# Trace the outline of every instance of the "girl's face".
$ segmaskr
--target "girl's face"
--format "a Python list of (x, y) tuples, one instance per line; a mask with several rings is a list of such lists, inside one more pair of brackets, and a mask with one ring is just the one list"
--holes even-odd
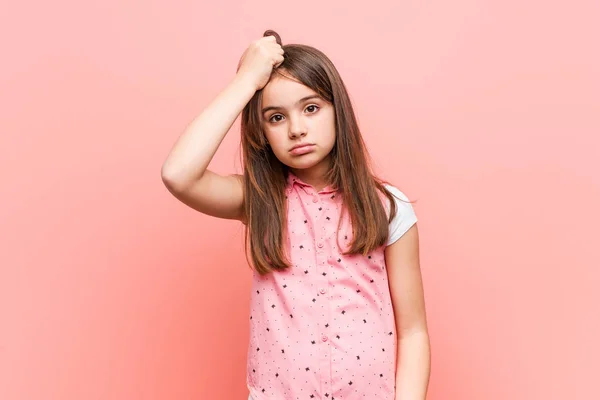
[[(335, 113), (333, 105), (322, 99), (311, 89), (296, 81), (275, 74), (263, 89), (261, 109), (263, 130), (275, 156), (283, 163), (292, 169), (297, 176), (308, 175), (313, 177), (322, 176), (330, 167), (330, 153), (335, 143), (336, 138), (335, 127)], [(305, 147), (294, 149), (297, 145), (309, 145)], [(299, 173), (298, 170), (308, 170)]]

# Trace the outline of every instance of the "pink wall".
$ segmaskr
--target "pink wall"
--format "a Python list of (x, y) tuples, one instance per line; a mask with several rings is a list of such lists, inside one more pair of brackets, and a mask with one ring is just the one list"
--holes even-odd
[[(241, 51), (267, 28), (279, 31), (285, 43), (304, 42), (324, 50), (336, 63), (349, 88), (378, 171), (415, 199), (421, 227), (422, 262), (433, 354), (429, 400), (599, 399), (600, 319), (600, 257), (598, 249), (600, 218), (600, 51), (600, 3), (594, 0), (566, 2), (506, 1), (360, 2), (123, 1), (85, 2), (63, 0), (56, 2), (5, 2), (0, 17), (0, 195), (0, 400), (246, 399), (244, 376), (250, 273), (244, 261), (241, 224), (203, 216), (177, 202), (161, 184), (160, 167), (175, 138), (233, 76)], [(220, 173), (240, 171), (237, 122), (210, 167)]]

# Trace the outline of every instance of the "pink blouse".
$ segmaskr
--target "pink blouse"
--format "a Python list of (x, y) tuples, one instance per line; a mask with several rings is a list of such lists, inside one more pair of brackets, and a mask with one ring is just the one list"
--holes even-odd
[[(286, 195), (288, 203), (288, 225), (286, 245), (293, 265), (287, 271), (270, 273), (262, 277), (254, 271), (250, 304), (250, 333), (247, 360), (247, 386), (253, 400), (280, 400), (297, 399), (394, 400), (397, 342), (395, 322), (387, 276), (383, 245), (368, 255), (341, 255), (342, 249), (347, 249), (352, 237), (350, 219), (346, 211), (338, 234), (339, 248), (335, 235), (341, 211), (341, 197), (329, 186), (318, 192), (290, 172), (288, 176)], [(403, 233), (417, 221), (409, 203), (401, 203), (398, 218)], [(388, 211), (390, 206), (385, 196), (381, 196)], [(396, 193), (404, 195), (392, 186)]]

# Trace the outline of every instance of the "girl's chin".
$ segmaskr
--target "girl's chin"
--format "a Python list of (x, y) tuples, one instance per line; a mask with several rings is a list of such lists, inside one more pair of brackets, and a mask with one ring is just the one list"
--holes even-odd
[(299, 157), (298, 156), (290, 158), (288, 157), (285, 163), (290, 167), (294, 168), (303, 169), (309, 168), (315, 166), (321, 161), (315, 154), (310, 153)]

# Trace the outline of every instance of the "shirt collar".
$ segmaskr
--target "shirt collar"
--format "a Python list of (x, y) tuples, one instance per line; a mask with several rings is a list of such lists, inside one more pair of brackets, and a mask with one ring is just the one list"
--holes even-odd
[[(294, 185), (297, 185), (302, 188), (308, 193), (314, 193), (314, 188), (310, 185), (303, 181), (294, 174), (288, 169), (287, 184), (287, 190), (289, 194), (291, 192)], [(318, 192), (323, 194), (330, 193), (334, 193), (338, 191), (331, 186), (330, 184)]]

